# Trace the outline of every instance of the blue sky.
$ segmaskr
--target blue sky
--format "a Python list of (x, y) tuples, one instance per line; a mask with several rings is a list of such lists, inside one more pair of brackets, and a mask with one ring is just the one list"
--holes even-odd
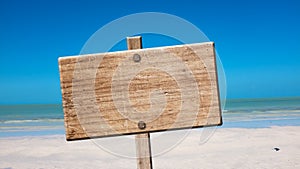
[(296, 0), (264, 1), (260, 0), (244, 1), (194, 1), (190, 0), (180, 1), (162, 0), (143, 1), (139, 0), (101, 1), (51, 1), (43, 0), (29, 1), (0, 0), (0, 104), (31, 103), (60, 103), (61, 99), (57, 58), (61, 56), (72, 55), (77, 55), (85, 43), (92, 34), (107, 23), (125, 15), (141, 12), (160, 12), (172, 14), (187, 20), (202, 30), (210, 40), (214, 41), (225, 70), (227, 81), (227, 98), (255, 98), (300, 96), (300, 2)]

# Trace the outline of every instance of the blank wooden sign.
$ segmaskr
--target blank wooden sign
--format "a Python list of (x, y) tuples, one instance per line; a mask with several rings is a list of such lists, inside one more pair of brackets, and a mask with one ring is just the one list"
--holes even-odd
[(173, 46), (104, 53), (83, 55), (66, 57), (59, 58), (59, 64), (61, 85), (67, 140), (71, 140), (93, 138), (126, 134), (132, 134), (199, 127), (221, 125), (222, 123), (217, 78), (215, 50), (212, 42)]

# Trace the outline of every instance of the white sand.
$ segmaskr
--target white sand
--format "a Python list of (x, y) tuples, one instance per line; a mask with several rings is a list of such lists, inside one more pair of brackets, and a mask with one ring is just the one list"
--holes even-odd
[[(250, 129), (218, 129), (206, 144), (199, 145), (200, 136), (199, 131), (193, 130), (187, 138), (180, 144), (170, 151), (160, 156), (153, 158), (153, 169), (164, 169), (168, 168), (172, 169), (193, 168), (197, 169), (202, 168), (207, 169), (216, 168), (231, 168), (235, 169), (254, 168), (260, 169), (267, 168), (280, 168), (284, 169), (293, 168), (300, 168), (300, 127), (274, 127), (270, 128)], [(99, 148), (90, 140), (70, 142), (66, 142), (63, 136), (44, 136), (40, 137), (0, 138), (0, 168), (3, 169), (65, 169), (69, 168), (76, 169), (106, 169), (113, 168), (117, 169), (122, 168), (136, 168), (136, 163), (135, 159), (124, 158), (115, 156)], [(280, 148), (279, 152), (272, 149), (276, 147)], [(158, 145), (152, 145), (154, 152)]]

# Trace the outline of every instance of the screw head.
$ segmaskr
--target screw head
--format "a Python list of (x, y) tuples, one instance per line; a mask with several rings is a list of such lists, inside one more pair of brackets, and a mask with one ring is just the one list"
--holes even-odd
[(138, 128), (142, 130), (146, 128), (146, 123), (143, 121), (139, 121), (138, 124)]
[(134, 62), (140, 62), (141, 58), (142, 57), (138, 54), (134, 54), (133, 57)]

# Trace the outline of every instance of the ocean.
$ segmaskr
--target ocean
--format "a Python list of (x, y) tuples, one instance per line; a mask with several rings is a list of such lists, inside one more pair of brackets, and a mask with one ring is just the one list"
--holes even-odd
[(64, 128), (64, 118), (62, 106), (61, 104), (42, 104), (34, 105), (0, 105), (0, 137), (21, 136), (25, 136), (29, 135), (31, 136), (42, 135), (63, 134), (65, 133)]
[[(274, 126), (300, 126), (300, 97), (298, 98), (284, 98), (262, 99), (227, 99), (222, 113), (223, 117), (223, 124), (220, 128), (262, 128)], [(0, 105), (0, 137), (29, 136), (52, 135), (60, 135), (65, 134), (62, 104), (45, 104), (43, 105)]]
[(275, 126), (300, 126), (300, 98), (298, 97), (296, 98), (280, 98), (258, 99), (232, 99), (226, 100), (225, 108), (223, 111), (223, 121), (224, 123), (222, 127), (229, 128), (261, 128)]

